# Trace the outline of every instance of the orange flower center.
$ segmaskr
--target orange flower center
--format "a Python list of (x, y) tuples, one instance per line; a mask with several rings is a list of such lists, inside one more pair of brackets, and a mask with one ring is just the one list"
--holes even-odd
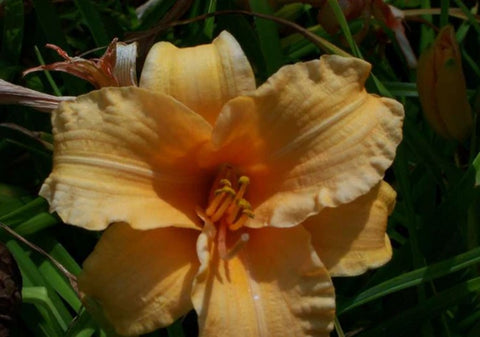
[(229, 248), (227, 248), (227, 232), (232, 231), (236, 231), (243, 227), (247, 220), (254, 217), (254, 213), (250, 204), (245, 198), (250, 180), (247, 176), (239, 175), (232, 166), (225, 164), (221, 168), (214, 181), (211, 189), (208, 204), (204, 212), (205, 218), (218, 229), (217, 241), (220, 257), (225, 260), (227, 260), (235, 256), (248, 241), (249, 237), (249, 233), (242, 233), (237, 241)]

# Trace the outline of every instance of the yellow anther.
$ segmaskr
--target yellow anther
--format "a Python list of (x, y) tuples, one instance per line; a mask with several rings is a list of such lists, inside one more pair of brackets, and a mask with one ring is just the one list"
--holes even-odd
[(229, 223), (233, 223), (237, 217), (238, 214), (240, 210), (247, 209), (251, 209), (251, 207), (250, 203), (246, 200), (242, 198), (243, 199), (237, 199), (238, 196), (236, 196), (235, 201), (236, 202), (232, 203), (227, 211), (228, 216), (226, 220), (228, 224)]
[(215, 189), (214, 196), (214, 197), (209, 204), (205, 212), (208, 216), (210, 216), (215, 213), (219, 206), (225, 199), (227, 195), (231, 197), (235, 197), (235, 191), (231, 188), (227, 186), (224, 187), (216, 190)]
[(238, 180), (238, 184), (241, 185), (248, 185), (250, 183), (250, 179), (246, 176), (241, 176)]
[(238, 200), (237, 203), (237, 204), (240, 208), (245, 210), (246, 209), (252, 209), (252, 207), (250, 203), (245, 199), (241, 198), (243, 199)]
[(232, 187), (232, 186), (231, 182), (227, 179), (221, 179), (220, 182), (219, 182), (222, 187), (229, 186), (227, 187)]
[(233, 196), (235, 196), (236, 193), (235, 190), (230, 187), (226, 186), (221, 188), (220, 188), (214, 191), (214, 194), (215, 196), (220, 194), (223, 193), (229, 194)]

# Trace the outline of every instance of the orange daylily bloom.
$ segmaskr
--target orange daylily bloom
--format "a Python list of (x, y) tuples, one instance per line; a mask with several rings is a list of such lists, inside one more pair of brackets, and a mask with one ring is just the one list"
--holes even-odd
[(362, 60), (324, 55), (318, 60), (283, 67), (264, 84), (256, 89), (252, 70), (239, 45), (231, 35), (224, 32), (209, 45), (180, 49), (166, 42), (157, 43), (148, 54), (139, 87), (110, 87), (95, 91), (63, 104), (53, 113), (53, 130), (55, 139), (54, 168), (40, 192), (65, 222), (93, 230), (107, 229), (86, 262), (78, 284), (88, 300), (93, 300), (102, 308), (104, 316), (121, 335), (136, 335), (166, 326), (193, 308), (198, 313), (200, 336), (327, 336), (333, 327), (335, 300), (330, 276), (355, 275), (387, 262), (391, 256), (391, 247), (385, 231), (387, 217), (394, 205), (395, 193), (381, 178), (391, 164), (401, 137), (403, 109), (397, 101), (368, 94), (363, 87), (371, 66)]

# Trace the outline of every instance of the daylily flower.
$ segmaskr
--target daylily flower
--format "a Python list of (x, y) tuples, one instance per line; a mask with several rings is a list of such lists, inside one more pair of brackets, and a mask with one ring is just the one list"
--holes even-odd
[(466, 84), (462, 68), (461, 54), (456, 40), (454, 28), (451, 26), (445, 26), (439, 33), (432, 46), (421, 55), (417, 72), (417, 86), (419, 97), (425, 117), (435, 131), (444, 138), (462, 141), (471, 133), (473, 122), (471, 107), (468, 101)]
[(55, 149), (53, 170), (40, 192), (65, 222), (93, 230), (106, 230), (95, 249), (85, 262), (78, 284), (87, 304), (94, 300), (102, 309), (104, 316), (121, 335), (141, 334), (170, 324), (193, 308), (198, 313), (200, 336), (327, 336), (333, 326), (335, 299), (330, 276), (355, 275), (385, 263), (391, 258), (391, 245), (385, 233), (387, 217), (394, 205), (395, 193), (381, 178), (391, 163), (401, 136), (403, 109), (397, 101), (368, 94), (363, 87), (371, 66), (362, 60), (324, 55), (318, 60), (285, 66), (256, 90), (251, 68), (239, 45), (232, 36), (224, 32), (209, 45), (180, 49), (166, 42), (157, 43), (148, 54), (138, 87), (110, 87), (97, 90), (60, 105), (52, 117)]

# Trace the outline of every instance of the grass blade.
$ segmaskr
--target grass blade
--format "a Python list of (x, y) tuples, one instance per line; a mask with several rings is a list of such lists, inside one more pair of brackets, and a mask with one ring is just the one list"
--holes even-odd
[(100, 47), (109, 45), (110, 40), (108, 37), (100, 15), (95, 7), (90, 0), (74, 0), (75, 4), (80, 12), (83, 18), (84, 22), (88, 28), (95, 42), (96, 46)]
[(23, 7), (24, 5), (22, 0), (10, 0), (5, 2), (3, 18), (3, 29), (2, 50), (2, 54), (7, 55), (10, 61), (16, 64), (20, 56), (22, 46), (24, 21), (24, 12)]
[(359, 294), (353, 299), (340, 304), (338, 310), (339, 313), (346, 312), (356, 307), (360, 306), (376, 299), (401, 290), (421, 284), (432, 280), (458, 271), (478, 263), (480, 263), (480, 247), (478, 247), (447, 260), (403, 274), (373, 287)]
[(358, 335), (359, 337), (396, 336), (404, 336), (428, 320), (440, 314), (447, 308), (459, 302), (459, 300), (468, 296), (475, 296), (480, 290), (480, 276), (457, 285), (441, 292), (426, 300), (418, 306), (400, 313), (393, 318), (382, 323), (372, 329)]
[[(255, 18), (256, 30), (260, 40), (261, 49), (265, 60), (267, 72), (266, 77), (268, 77), (278, 70), (283, 64), (283, 55), (278, 31), (277, 24), (269, 20), (259, 18)], [(270, 7), (267, 0), (251, 0), (249, 1), (252, 11), (271, 15), (273, 12)]]

